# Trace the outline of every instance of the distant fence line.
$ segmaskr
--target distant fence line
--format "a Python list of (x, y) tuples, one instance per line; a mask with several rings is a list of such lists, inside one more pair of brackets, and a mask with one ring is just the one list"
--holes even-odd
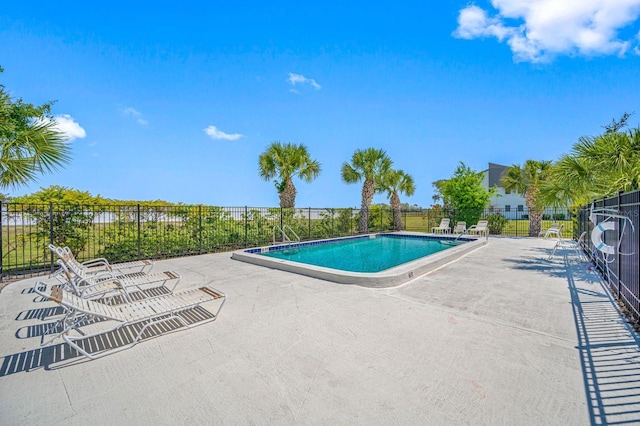
[[(297, 208), (293, 209), (245, 207), (227, 207), (196, 205), (79, 205), (48, 203), (44, 204), (21, 204), (0, 201), (0, 280), (6, 277), (27, 276), (53, 270), (56, 260), (47, 248), (49, 244), (69, 246), (80, 261), (100, 257), (116, 262), (145, 258), (157, 259), (227, 251), (269, 244), (281, 236), (276, 227), (289, 227), (303, 240), (338, 237), (357, 234), (360, 210), (356, 208)], [(489, 219), (492, 233), (513, 236), (529, 236), (528, 212), (524, 209), (503, 210), (487, 209), (474, 212), (471, 217)], [(445, 217), (451, 218), (452, 227), (457, 221), (470, 217), (468, 212), (439, 209), (401, 210), (403, 229), (410, 231), (429, 232)], [(389, 207), (371, 206), (369, 213), (369, 232), (393, 231), (393, 216)], [(548, 210), (543, 213), (543, 227), (548, 227), (553, 222), (565, 222), (565, 236), (572, 236), (573, 230), (570, 213), (565, 210)]]
[[(624, 305), (630, 312), (637, 322), (640, 317), (640, 190), (620, 194), (613, 197), (593, 201), (593, 209), (605, 208), (619, 213), (621, 217), (607, 217), (606, 213), (595, 216), (595, 225), (589, 218), (594, 218), (591, 205), (584, 206), (578, 210), (578, 220), (577, 233), (587, 232), (586, 244), (588, 253), (597, 268), (602, 274), (612, 292)], [(604, 222), (613, 222), (615, 229), (603, 233), (603, 242), (606, 246), (616, 248), (609, 254), (604, 253), (596, 248), (591, 237), (594, 228)]]

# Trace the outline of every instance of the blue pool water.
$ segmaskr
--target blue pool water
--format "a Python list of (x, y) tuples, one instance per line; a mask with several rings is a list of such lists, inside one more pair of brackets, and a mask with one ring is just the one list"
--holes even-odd
[(265, 256), (313, 265), (354, 272), (379, 272), (447, 249), (465, 242), (430, 238), (426, 237), (419, 238), (403, 236), (379, 235), (374, 238), (367, 237), (354, 239), (336, 240), (321, 244), (271, 251), (259, 254)]

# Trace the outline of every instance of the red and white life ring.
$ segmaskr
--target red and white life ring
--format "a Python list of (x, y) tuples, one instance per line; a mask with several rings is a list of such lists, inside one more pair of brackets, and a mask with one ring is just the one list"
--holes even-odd
[(615, 246), (608, 245), (604, 243), (603, 238), (604, 232), (617, 229), (615, 222), (610, 221), (606, 221), (597, 225), (593, 230), (591, 234), (591, 239), (595, 247), (600, 251), (606, 254), (615, 254), (616, 248)]

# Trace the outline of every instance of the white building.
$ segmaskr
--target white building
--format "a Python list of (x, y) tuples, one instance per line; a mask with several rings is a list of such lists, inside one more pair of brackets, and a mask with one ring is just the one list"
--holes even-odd
[(489, 189), (495, 186), (497, 187), (496, 194), (491, 199), (490, 209), (501, 213), (508, 217), (509, 216), (516, 216), (518, 212), (524, 212), (526, 208), (525, 198), (519, 194), (514, 192), (508, 192), (502, 187), (501, 180), (503, 174), (509, 166), (498, 165), (500, 164), (489, 163), (489, 168), (483, 172), (484, 174), (484, 186)]

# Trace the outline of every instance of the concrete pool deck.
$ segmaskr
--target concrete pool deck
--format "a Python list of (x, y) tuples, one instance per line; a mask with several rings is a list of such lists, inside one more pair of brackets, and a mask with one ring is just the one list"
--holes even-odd
[(488, 244), (441, 268), (395, 288), (375, 289), (335, 283), (232, 260), (229, 252), (159, 261), (153, 271), (176, 270), (184, 275), (179, 288), (211, 284), (229, 296), (218, 321), (145, 341), (130, 349), (93, 361), (65, 355), (60, 341), (40, 349), (42, 327), (52, 318), (41, 319), (53, 302), (35, 303), (31, 291), (36, 278), (10, 284), (0, 292), (0, 425), (41, 424), (419, 424), (524, 424), (580, 425), (640, 421), (640, 342), (617, 311), (596, 273), (588, 271), (584, 264), (566, 263), (562, 256), (546, 261), (555, 241), (542, 239), (490, 238)]

